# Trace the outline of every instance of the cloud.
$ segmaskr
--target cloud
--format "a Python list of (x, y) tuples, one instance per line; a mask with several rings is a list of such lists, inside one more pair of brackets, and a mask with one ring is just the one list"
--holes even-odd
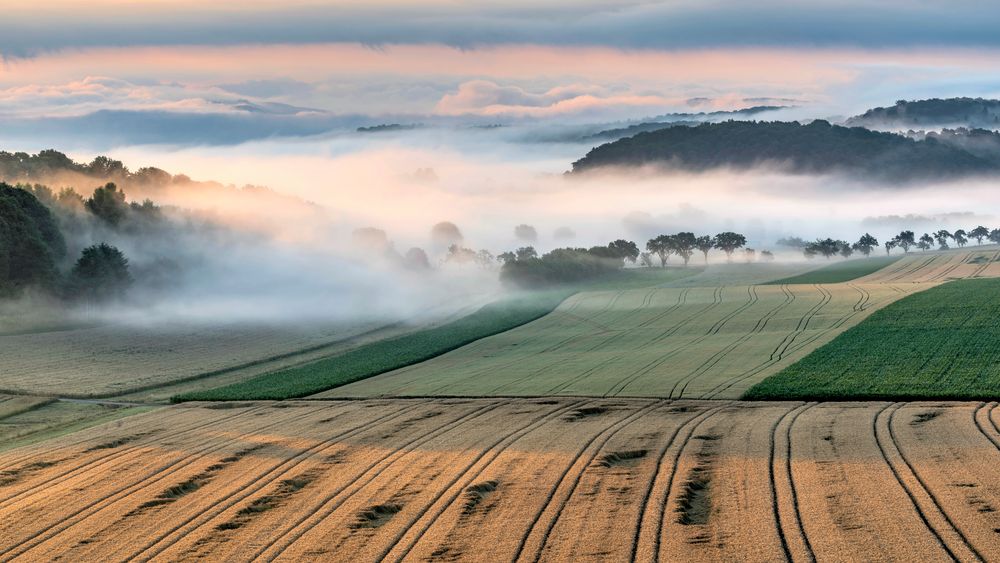
[[(50, 50), (106, 46), (181, 45), (299, 44), (350, 42), (374, 46), (435, 43), (470, 48), (492, 45), (535, 44), (655, 49), (683, 49), (732, 46), (848, 46), (871, 47), (964, 46), (1000, 46), (1000, 6), (975, 0), (933, 0), (917, 3), (901, 0), (879, 2), (820, 0), (806, 3), (772, 0), (757, 2), (723, 0), (655, 2), (645, 1), (595, 1), (534, 3), (520, 2), (302, 2), (290, 3), (268, 0), (239, 4), (230, 2), (201, 4), (183, 1), (171, 5), (160, 2), (123, 3), (117, 0), (97, 0), (85, 3), (63, 2), (59, 10), (46, 3), (5, 9), (5, 32), (0, 38), (0, 53), (10, 56), (27, 56)], [(114, 9), (115, 18), (105, 17), (106, 9)]]
[(305, 82), (287, 78), (279, 78), (275, 79), (266, 79), (250, 80), (229, 84), (220, 84), (218, 88), (240, 95), (261, 98), (275, 98), (291, 96), (295, 97), (307, 95), (315, 91), (315, 85)]
[(503, 86), (487, 80), (475, 80), (460, 84), (456, 92), (445, 95), (435, 107), (435, 112), (444, 115), (467, 115), (529, 117), (547, 117), (572, 114), (596, 116), (602, 114), (640, 111), (653, 113), (666, 110), (677, 105), (680, 101), (653, 94), (640, 94), (629, 92), (613, 92), (606, 88), (597, 85), (577, 84), (555, 87), (539, 93), (534, 93), (516, 86)]

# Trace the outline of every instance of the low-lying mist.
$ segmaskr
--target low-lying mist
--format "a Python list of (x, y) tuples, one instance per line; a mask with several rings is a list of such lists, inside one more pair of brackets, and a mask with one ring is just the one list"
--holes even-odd
[[(686, 231), (709, 235), (728, 229), (746, 234), (749, 248), (777, 251), (778, 259), (805, 260), (801, 253), (775, 245), (783, 237), (854, 239), (868, 231), (881, 240), (908, 228), (916, 231), (999, 226), (1000, 194), (987, 179), (900, 188), (831, 176), (791, 175), (772, 170), (718, 171), (697, 174), (648, 169), (566, 176), (569, 163), (591, 148), (586, 144), (522, 142), (524, 131), (497, 129), (428, 129), (376, 134), (348, 134), (306, 141), (273, 141), (229, 147), (195, 148), (129, 147), (108, 152), (131, 166), (155, 166), (203, 180), (212, 179), (235, 185), (265, 185), (275, 191), (229, 188), (206, 193), (184, 186), (127, 194), (131, 201), (148, 197), (167, 208), (172, 228), (156, 238), (113, 237), (139, 273), (152, 271), (158, 263), (174, 266), (153, 283), (137, 284), (126, 304), (100, 314), (133, 322), (161, 322), (172, 319), (209, 321), (266, 322), (313, 320), (398, 319), (485, 299), (501, 290), (495, 266), (445, 264), (446, 243), (432, 239), (430, 228), (441, 220), (454, 223), (461, 232), (461, 246), (494, 254), (532, 244), (541, 252), (560, 246), (588, 247), (619, 238), (635, 240), (641, 248), (654, 235)], [(423, 272), (401, 267), (398, 259), (414, 246), (425, 251), (432, 269)], [(387, 247), (360, 246), (354, 230), (371, 227), (385, 232)], [(536, 235), (515, 234), (516, 225), (531, 225)], [(78, 161), (95, 155), (77, 154)]]

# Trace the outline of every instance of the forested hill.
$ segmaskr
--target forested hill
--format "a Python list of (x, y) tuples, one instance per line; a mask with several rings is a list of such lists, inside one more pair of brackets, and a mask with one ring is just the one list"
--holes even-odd
[(807, 125), (791, 122), (766, 122), (734, 121), (702, 124), (696, 127), (677, 127), (642, 133), (594, 148), (583, 158), (573, 163), (573, 174), (608, 166), (629, 167), (656, 165), (684, 170), (701, 171), (718, 168), (746, 169), (758, 166), (772, 166), (796, 173), (815, 173), (838, 172), (890, 181), (900, 181), (1000, 173), (1000, 159), (983, 155), (977, 156), (958, 146), (930, 137), (918, 140), (895, 134), (833, 125), (818, 119)]
[(861, 115), (850, 118), (845, 124), (851, 126), (862, 126), (871, 128), (894, 129), (933, 129), (958, 126), (974, 128), (995, 129), (1000, 128), (1000, 100), (962, 97), (963, 98), (933, 99), (914, 101), (898, 100), (894, 106), (871, 109)]

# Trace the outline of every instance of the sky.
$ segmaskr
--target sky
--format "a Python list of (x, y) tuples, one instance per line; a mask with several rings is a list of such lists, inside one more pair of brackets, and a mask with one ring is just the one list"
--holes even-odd
[[(572, 130), (601, 129), (674, 113), (729, 111), (763, 104), (784, 109), (758, 115), (760, 119), (841, 119), (902, 99), (960, 96), (1000, 97), (1000, 5), (973, 0), (885, 2), (684, 0), (662, 2), (601, 0), (419, 1), (222, 0), (211, 2), (184, 0), (6, 0), (0, 28), (0, 150), (59, 149), (82, 161), (107, 153), (134, 168), (148, 165), (232, 184), (264, 184), (355, 216), (375, 208), (402, 224), (422, 201), (487, 224), (499, 209), (532, 207), (553, 190), (563, 195), (575, 190), (553, 181), (594, 144), (539, 142)], [(390, 123), (422, 125), (409, 133), (361, 134), (355, 129)], [(614, 226), (630, 211), (666, 215), (674, 211), (642, 209), (638, 194), (615, 210)], [(919, 200), (898, 213), (930, 213), (939, 202)], [(430, 169), (434, 187), (415, 188), (414, 174)], [(596, 203), (572, 221), (607, 210)], [(429, 211), (417, 214), (424, 223), (435, 220)], [(662, 201), (689, 204), (667, 194)], [(526, 190), (541, 199), (523, 199)]]
[(344, 2), (252, 0), (194, 1), (57, 0), (38, 2), (7, 0), (0, 29), (0, 123), (9, 139), (44, 142), (50, 137), (100, 148), (140, 144), (236, 144), (259, 138), (310, 136), (390, 121), (477, 124), (539, 122), (579, 123), (641, 119), (670, 112), (710, 111), (760, 105), (794, 105), (802, 117), (844, 117), (903, 98), (1000, 94), (1000, 5), (970, 0), (862, 3), (849, 1), (796, 2), (552, 0), (545, 2), (460, 0)]

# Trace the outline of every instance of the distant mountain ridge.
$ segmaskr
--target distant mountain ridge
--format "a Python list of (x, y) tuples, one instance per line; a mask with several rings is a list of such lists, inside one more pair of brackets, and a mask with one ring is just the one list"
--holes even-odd
[[(791, 122), (731, 121), (701, 124), (695, 127), (676, 127), (641, 133), (596, 147), (572, 165), (572, 173), (580, 173), (604, 167), (632, 167), (658, 165), (684, 170), (699, 171), (722, 168), (745, 169), (761, 166), (770, 166), (793, 173), (841, 173), (884, 181), (911, 181), (921, 179), (936, 179), (1000, 173), (1000, 152), (980, 148), (994, 142), (1000, 148), (1000, 137), (990, 137), (988, 132), (978, 132), (975, 139), (966, 131), (943, 136), (930, 135), (917, 139), (898, 134), (874, 131), (859, 127), (843, 127), (819, 119), (807, 125)], [(978, 143), (975, 151), (961, 145), (971, 139)]]
[(916, 101), (899, 100), (894, 106), (873, 108), (858, 116), (850, 118), (844, 123), (848, 126), (860, 126), (877, 129), (934, 129), (942, 127), (960, 127), (991, 129), (1000, 129), (1000, 100), (978, 98), (960, 97), (943, 99), (936, 98)]

